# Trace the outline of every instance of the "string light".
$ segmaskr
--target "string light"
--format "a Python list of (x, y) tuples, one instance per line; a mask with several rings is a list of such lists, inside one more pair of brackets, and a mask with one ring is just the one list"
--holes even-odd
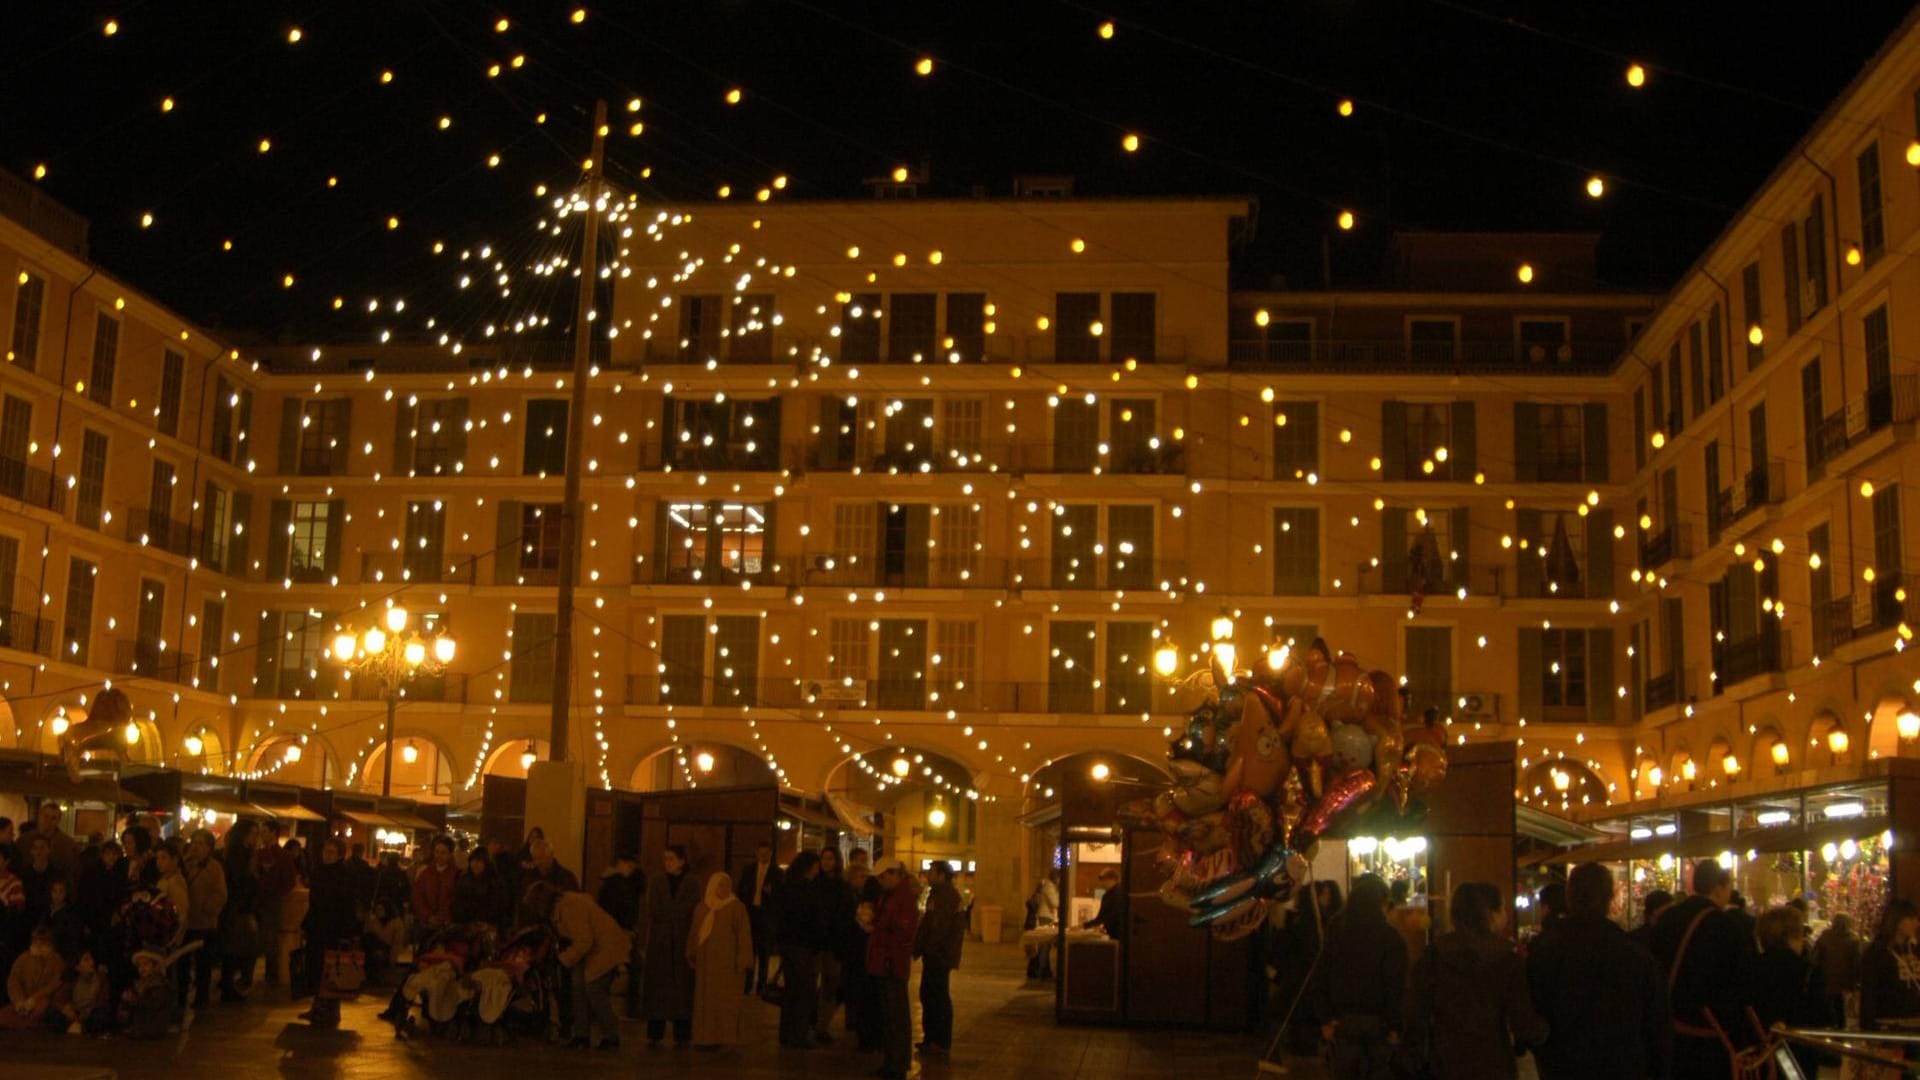
[(914, 68), (917, 74), (923, 77), (929, 76), (933, 73), (935, 66), (934, 60), (930, 57), (923, 56), (915, 62)]
[(1647, 80), (1647, 73), (1645, 67), (1641, 64), (1636, 62), (1631, 64), (1627, 67), (1625, 75), (1626, 81), (1629, 86), (1637, 89), (1643, 87)]

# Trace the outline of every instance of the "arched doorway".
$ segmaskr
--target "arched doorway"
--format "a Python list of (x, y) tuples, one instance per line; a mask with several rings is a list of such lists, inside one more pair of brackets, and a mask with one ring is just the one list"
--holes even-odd
[(650, 754), (637, 764), (629, 778), (629, 786), (636, 791), (672, 791), (693, 789), (776, 784), (777, 778), (770, 765), (759, 755), (740, 747), (711, 740), (692, 739), (670, 745)]
[(548, 759), (550, 747), (545, 739), (517, 738), (504, 741), (494, 747), (486, 757), (482, 770), (483, 776), (498, 776), (524, 779), (535, 762)]
[(1777, 727), (1771, 724), (1763, 725), (1754, 735), (1749, 756), (1751, 768), (1756, 776), (1776, 776), (1785, 774), (1791, 768), (1793, 761), (1793, 747)]
[(1664, 769), (1652, 755), (1643, 755), (1636, 765), (1631, 778), (1633, 785), (1633, 797), (1637, 799), (1657, 796), (1662, 785), (1666, 778)]
[(190, 727), (174, 757), (176, 765), (181, 771), (219, 775), (227, 773), (230, 767), (226, 747), (218, 731), (211, 724), (201, 723)]
[(1830, 710), (1824, 710), (1815, 715), (1810, 724), (1807, 762), (1811, 765), (1839, 765), (1852, 763), (1855, 759), (1855, 739), (1841, 716)]
[(825, 791), (840, 814), (870, 827), (881, 851), (896, 856), (917, 869), (936, 859), (950, 860), (963, 875), (976, 869), (980, 824), (977, 792), (970, 767), (938, 752), (909, 746), (889, 745), (850, 755), (829, 773)]
[[(401, 734), (396, 732), (390, 792), (393, 796), (434, 803), (452, 801), (455, 782), (451, 757), (435, 739), (419, 734)], [(358, 778), (359, 789), (373, 793), (381, 793), (385, 778), (386, 745), (378, 742), (369, 751)]]
[(270, 779), (279, 783), (315, 789), (332, 788), (338, 780), (338, 764), (323, 742), (314, 737), (289, 734), (275, 734), (261, 741), (247, 758), (247, 776), (251, 779)]

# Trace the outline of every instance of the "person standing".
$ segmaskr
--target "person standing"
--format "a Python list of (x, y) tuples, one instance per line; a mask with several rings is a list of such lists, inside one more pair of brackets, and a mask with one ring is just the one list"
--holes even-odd
[(924, 1038), (916, 1047), (924, 1054), (942, 1057), (950, 1052), (953, 1038), (954, 1013), (950, 985), (951, 972), (959, 967), (966, 931), (960, 895), (953, 883), (952, 863), (936, 859), (928, 869), (929, 890), (925, 912), (916, 929), (913, 952), (923, 960), (920, 992)]
[(330, 836), (322, 843), (319, 863), (310, 870), (307, 909), (302, 921), (305, 943), (304, 966), (304, 991), (315, 996), (310, 1010), (299, 1017), (322, 1027), (338, 1026), (340, 1012), (338, 999), (327, 998), (321, 992), (324, 988), (326, 954), (348, 939), (358, 940), (364, 929), (356, 901), (356, 881), (347, 861), (342, 840)]
[(1863, 1031), (1879, 1031), (1891, 1021), (1920, 1019), (1920, 944), (1915, 940), (1920, 933), (1920, 910), (1911, 900), (1895, 899), (1888, 902), (1878, 931), (1862, 958), (1859, 1023)]
[(430, 864), (422, 868), (411, 884), (410, 897), (416, 924), (416, 939), (424, 942), (453, 923), (452, 905), (459, 875), (454, 859), (454, 843), (450, 837), (438, 836), (433, 840)]
[[(1053, 873), (1049, 871), (1040, 877), (1026, 901), (1026, 917), (1022, 930), (1030, 931), (1057, 926), (1059, 917), (1059, 891), (1053, 879)], [(1026, 977), (1031, 980), (1051, 977), (1052, 961), (1057, 942), (1050, 937), (1045, 944), (1028, 944)]]
[(820, 987), (815, 1026), (815, 1040), (828, 1045), (833, 1039), (830, 1031), (832, 1020), (846, 994), (848, 979), (843, 959), (847, 952), (849, 935), (857, 929), (854, 894), (841, 870), (839, 849), (829, 846), (820, 852), (821, 870), (815, 881), (822, 921), (822, 940), (816, 959)]
[(1662, 916), (1654, 934), (1654, 955), (1668, 974), (1674, 1026), (1674, 1073), (1681, 1077), (1720, 1075), (1732, 1071), (1731, 1059), (1716, 1026), (1739, 1046), (1746, 1042), (1751, 1031), (1743, 1012), (1742, 988), (1757, 953), (1743, 916), (1728, 913), (1732, 890), (1729, 872), (1715, 859), (1702, 859), (1693, 865), (1692, 895)]
[(879, 880), (870, 870), (867, 854), (863, 849), (855, 849), (850, 860), (847, 884), (853, 906), (847, 917), (851, 920), (845, 932), (841, 958), (847, 1030), (856, 1036), (859, 1049), (865, 1052), (879, 1049), (881, 1037), (878, 981), (868, 971), (866, 962), (870, 929), (882, 896)]
[(1590, 863), (1575, 867), (1568, 879), (1569, 914), (1553, 935), (1536, 940), (1526, 957), (1529, 988), (1549, 1031), (1535, 1054), (1541, 1080), (1686, 1079), (1673, 1071), (1673, 1036), (1667, 978), (1649, 953), (1608, 917), (1615, 887), (1613, 874), (1605, 865)]
[(774, 863), (772, 845), (764, 841), (756, 845), (754, 862), (742, 870), (736, 881), (738, 896), (746, 905), (752, 929), (756, 962), (753, 973), (745, 981), (745, 993), (752, 993), (767, 980), (772, 949), (771, 915), (774, 895), (782, 879), (782, 869)]
[(1547, 1036), (1546, 1025), (1533, 1010), (1524, 965), (1505, 933), (1505, 910), (1499, 889), (1490, 883), (1470, 882), (1456, 887), (1448, 909), (1454, 930), (1437, 938), (1415, 963), (1411, 980), (1414, 1002), (1408, 1042), (1415, 1048), (1426, 1048), (1428, 1075), (1438, 1080), (1513, 1080), (1518, 1074), (1514, 1047), (1537, 1043)]
[(48, 841), (51, 864), (71, 882), (77, 871), (79, 848), (77, 841), (60, 827), (65, 812), (57, 801), (49, 799), (39, 805), (35, 821), (24, 831), (20, 839), (22, 843), (33, 836), (43, 837)]
[(1863, 944), (1855, 932), (1853, 917), (1843, 911), (1834, 914), (1826, 930), (1822, 932), (1812, 947), (1813, 961), (1821, 976), (1824, 991), (1828, 998), (1827, 1011), (1836, 1022), (1843, 1022), (1847, 1014), (1847, 997), (1857, 994), (1859, 989)]
[(181, 871), (186, 880), (189, 898), (185, 919), (185, 941), (202, 943), (189, 964), (181, 964), (178, 974), (178, 992), (183, 1008), (202, 1009), (211, 1004), (211, 979), (218, 949), (217, 936), (228, 893), (223, 865), (214, 856), (212, 834), (205, 830), (198, 830), (191, 837)]
[(49, 909), (51, 886), (55, 880), (65, 880), (65, 875), (52, 863), (50, 843), (45, 836), (37, 832), (28, 832), (16, 849), (25, 848), (24, 864), (14, 868), (20, 878), (25, 895), (25, 916), (28, 927), (38, 926), (45, 918)]
[(743, 904), (736, 898), (733, 880), (723, 872), (709, 877), (703, 900), (694, 911), (692, 935), (686, 945), (688, 961), (693, 970), (695, 982), (692, 1015), (691, 1040), (696, 1049), (717, 1050), (740, 1042), (740, 995), (731, 988), (752, 973), (754, 957), (750, 922)]
[(1101, 891), (1095, 916), (1084, 924), (1082, 929), (1090, 930), (1098, 928), (1103, 931), (1108, 938), (1118, 940), (1126, 924), (1126, 897), (1118, 870), (1111, 866), (1102, 867), (1096, 879)]
[(18, 848), (9, 843), (0, 843), (0, 970), (5, 970), (21, 950), (21, 938), (27, 931), (25, 919), (25, 893), (20, 879), (13, 869), (18, 860)]
[(782, 992), (780, 998), (779, 1045), (791, 1049), (813, 1049), (818, 990), (815, 958), (826, 936), (815, 879), (819, 872), (819, 855), (809, 850), (797, 855), (782, 876), (775, 897), (772, 938), (781, 962)]
[(243, 1002), (252, 984), (260, 947), (260, 925), (258, 915), (260, 883), (256, 870), (256, 847), (259, 831), (255, 822), (239, 821), (223, 837), (222, 868), (226, 879), (227, 902), (221, 914), (219, 935), (221, 968), (220, 983), (222, 1003)]
[(502, 876), (496, 871), (485, 847), (476, 847), (468, 854), (467, 869), (456, 881), (449, 915), (455, 924), (481, 923), (491, 927), (498, 933), (503, 933), (511, 924), (511, 906)]
[(276, 821), (268, 823), (255, 856), (255, 870), (259, 885), (257, 909), (260, 934), (266, 953), (264, 976), (266, 982), (276, 984), (284, 978), (284, 954), (279, 945), (288, 926), (285, 914), (286, 900), (297, 884), (298, 873), (293, 854), (283, 848), (284, 826)]
[(644, 943), (637, 933), (646, 886), (645, 877), (639, 872), (637, 854), (630, 851), (623, 851), (616, 854), (612, 862), (602, 875), (597, 894), (597, 902), (629, 933), (631, 942), (625, 998), (625, 1013), (630, 1018), (638, 1018), (639, 1008), (643, 947)]
[[(537, 882), (529, 886), (526, 904), (531, 915), (551, 922), (555, 933), (566, 943), (559, 955), (560, 964), (568, 971), (571, 986), (573, 1034), (571, 1047), (581, 1049), (618, 1050), (620, 1030), (610, 1002), (611, 985), (617, 966), (625, 961), (630, 951), (630, 937), (594, 899), (579, 891), (564, 891), (549, 883)], [(592, 1042), (593, 1026), (600, 1027), (600, 1042)]]
[(90, 936), (97, 941), (104, 938), (122, 902), (126, 899), (124, 874), (120, 872), (121, 846), (118, 841), (109, 840), (81, 858), (73, 899), (88, 927)]
[(1309, 984), (1309, 997), (1323, 1021), (1322, 1036), (1332, 1044), (1331, 1071), (1336, 1080), (1385, 1080), (1402, 1019), (1402, 1000), (1406, 977), (1407, 952), (1404, 938), (1387, 922), (1388, 888), (1378, 876), (1367, 874), (1355, 879), (1342, 914), (1330, 929), (1324, 955)]
[(1629, 937), (1637, 944), (1651, 952), (1654, 933), (1661, 917), (1673, 906), (1674, 900), (1671, 894), (1665, 890), (1656, 889), (1647, 893), (1643, 900), (1643, 923), (1639, 928), (1629, 932)]
[(1792, 907), (1782, 906), (1768, 910), (1758, 917), (1756, 924), (1760, 951), (1750, 982), (1748, 997), (1763, 1030), (1770, 1030), (1776, 1022), (1795, 1027), (1831, 1027), (1845, 1020), (1828, 1016), (1827, 997), (1818, 969), (1807, 957), (1807, 928), (1802, 915)]
[(671, 844), (662, 855), (663, 872), (649, 881), (646, 891), (646, 948), (642, 993), (649, 1045), (658, 1045), (671, 1024), (676, 1048), (690, 1044), (693, 973), (687, 959), (686, 943), (692, 930), (693, 912), (699, 901), (698, 888), (689, 875), (685, 846)]
[(886, 1080), (905, 1080), (912, 1067), (912, 1024), (908, 988), (913, 946), (919, 920), (917, 883), (901, 864), (894, 863), (882, 871), (879, 879), (883, 895), (877, 907), (869, 936), (866, 963), (868, 973), (878, 980), (881, 1018), (881, 1043), (885, 1057), (882, 1065), (874, 1074)]

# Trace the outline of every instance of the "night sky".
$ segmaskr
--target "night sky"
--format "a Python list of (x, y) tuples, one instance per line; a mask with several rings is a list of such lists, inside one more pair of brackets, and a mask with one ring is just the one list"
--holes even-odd
[[(1070, 173), (1086, 195), (1234, 193), (1260, 200), (1258, 239), (1239, 258), (1243, 283), (1319, 286), (1320, 245), (1338, 208), (1354, 208), (1362, 227), (1332, 240), (1335, 283), (1365, 281), (1392, 228), (1597, 231), (1603, 235), (1602, 274), (1613, 285), (1663, 287), (1684, 269), (1907, 13), (1906, 4), (1852, 0), (1841, 18), (1813, 4), (1310, 0), (1089, 6), (1069, 0), (872, 3), (828, 0), (660, 0), (588, 4), (584, 23), (569, 21), (575, 3), (130, 1), (119, 6), (51, 0), (11, 0), (0, 39), (0, 164), (24, 177), (46, 162), (45, 190), (93, 220), (93, 258), (204, 324), (270, 339), (365, 340), (369, 325), (351, 300), (404, 292), (414, 313), (473, 318), (481, 301), (455, 293), (451, 252), (487, 243), (516, 260), (538, 257), (536, 183), (569, 184), (585, 151), (591, 100), (605, 95), (615, 108), (608, 174), (655, 204), (710, 200), (723, 182), (748, 195), (780, 172), (792, 178), (783, 198), (861, 198), (861, 180), (928, 160), (932, 195), (1007, 194), (1016, 173)], [(645, 134), (627, 137), (625, 101), (638, 95)], [(1593, 170), (1610, 178), (1606, 199), (1588, 199), (1582, 185)], [(1648, 65), (1647, 86), (1626, 87), (1628, 60)], [(1137, 155), (1120, 149), (1129, 130), (1145, 139)], [(912, 70), (923, 54), (936, 60), (931, 78)], [(1352, 119), (1336, 115), (1342, 95), (1358, 103)]]

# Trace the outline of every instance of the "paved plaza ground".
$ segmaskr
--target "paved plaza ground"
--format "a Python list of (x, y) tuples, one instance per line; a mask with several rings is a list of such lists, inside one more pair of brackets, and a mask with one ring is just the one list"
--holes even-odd
[[(187, 1034), (157, 1042), (0, 1031), (0, 1074), (11, 1080), (38, 1080), (115, 1073), (123, 1080), (159, 1080), (179, 1077), (236, 1080), (271, 1077), (391, 1080), (457, 1076), (464, 1080), (510, 1080), (527, 1074), (630, 1078), (637, 1074), (693, 1078), (864, 1077), (879, 1064), (877, 1057), (857, 1054), (848, 1040), (813, 1051), (783, 1051), (776, 1046), (777, 1011), (753, 998), (746, 1003), (747, 1044), (722, 1054), (647, 1048), (642, 1024), (628, 1022), (618, 1054), (566, 1050), (531, 1041), (497, 1048), (452, 1044), (424, 1035), (402, 1042), (375, 1015), (385, 1003), (381, 993), (346, 1006), (341, 1031), (319, 1032), (294, 1018), (303, 1006), (282, 1002), (216, 1007), (203, 1011)], [(1262, 1040), (1252, 1035), (1062, 1027), (1054, 1022), (1052, 985), (1024, 981), (1023, 959), (1015, 947), (970, 944), (953, 983), (957, 1019), (952, 1058), (924, 1062), (923, 1077), (1016, 1077), (1034, 1080), (1253, 1080)]]

